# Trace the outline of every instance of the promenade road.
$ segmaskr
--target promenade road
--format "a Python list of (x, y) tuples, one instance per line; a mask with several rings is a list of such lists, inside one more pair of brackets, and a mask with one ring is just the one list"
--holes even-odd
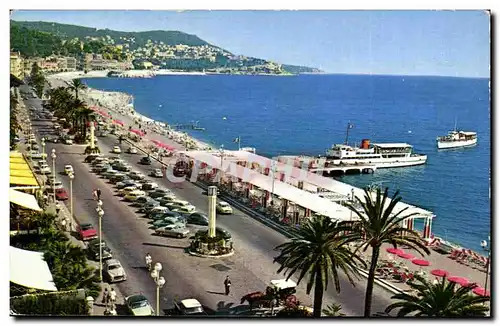
[[(237, 210), (233, 215), (218, 217), (218, 224), (230, 231), (234, 238), (236, 255), (223, 259), (205, 259), (189, 256), (184, 250), (190, 241), (155, 237), (148, 228), (147, 220), (136, 214), (134, 209), (114, 195), (113, 187), (89, 171), (89, 166), (83, 163), (83, 146), (73, 145), (47, 144), (47, 153), (53, 148), (57, 150), (56, 171), (61, 172), (65, 164), (72, 164), (75, 170), (73, 189), (75, 200), (74, 209), (78, 219), (91, 221), (97, 227), (97, 215), (95, 211), (95, 203), (91, 198), (92, 189), (101, 188), (105, 214), (103, 221), (104, 238), (127, 270), (128, 280), (117, 285), (122, 293), (126, 295), (142, 292), (155, 304), (155, 286), (144, 267), (144, 253), (150, 252), (154, 260), (162, 263), (164, 268), (163, 275), (168, 283), (161, 291), (161, 305), (163, 309), (171, 307), (173, 298), (197, 297), (205, 306), (215, 310), (224, 310), (231, 306), (238, 306), (241, 296), (252, 291), (263, 290), (270, 280), (283, 277), (276, 274), (277, 266), (271, 262), (276, 253), (273, 248), (287, 240), (284, 236)], [(331, 285), (325, 296), (325, 304), (336, 302), (341, 304), (348, 315), (361, 315), (366, 281), (361, 278), (354, 288), (342, 278), (342, 292), (338, 295)], [(172, 189), (179, 197), (187, 199), (201, 211), (206, 211), (207, 200), (199, 188), (187, 182), (174, 185), (163, 179), (157, 182)], [(390, 302), (391, 294), (376, 286), (375, 290), (373, 311), (382, 311)], [(227, 297), (221, 294), (223, 287), (222, 283), (226, 275), (230, 275), (233, 283), (232, 294)], [(106, 137), (100, 139), (100, 146), (104, 153), (110, 150), (117, 138)], [(298, 289), (298, 297), (306, 304), (311, 304), (311, 296), (305, 295), (305, 284), (301, 284)], [(146, 173), (155, 166), (145, 167), (135, 164), (141, 155), (134, 155), (130, 163), (137, 169)], [(33, 126), (48, 127), (48, 122), (35, 122)], [(60, 180), (69, 188), (67, 178), (60, 176)]]

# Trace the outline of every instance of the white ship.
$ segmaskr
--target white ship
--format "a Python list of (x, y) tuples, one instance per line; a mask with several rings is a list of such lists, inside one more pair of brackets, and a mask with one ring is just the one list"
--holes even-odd
[(364, 138), (359, 148), (343, 144), (334, 144), (331, 149), (327, 150), (327, 161), (336, 165), (340, 164), (344, 165), (357, 164), (375, 165), (378, 168), (391, 168), (412, 166), (425, 164), (427, 159), (427, 155), (413, 153), (413, 146), (406, 143), (378, 143), (370, 144), (370, 140)]
[(437, 145), (438, 149), (449, 149), (456, 148), (473, 146), (477, 144), (477, 133), (473, 132), (461, 131), (454, 130), (449, 132), (447, 136), (437, 137), (436, 142), (437, 140)]

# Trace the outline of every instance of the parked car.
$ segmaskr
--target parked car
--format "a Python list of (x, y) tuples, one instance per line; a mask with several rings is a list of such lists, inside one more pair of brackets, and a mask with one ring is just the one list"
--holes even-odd
[(150, 176), (158, 178), (162, 178), (163, 177), (163, 173), (162, 173), (161, 169), (155, 169), (150, 172)]
[(194, 212), (186, 216), (186, 220), (187, 224), (198, 225), (204, 226), (208, 226), (208, 217), (204, 214), (198, 212)]
[(90, 163), (97, 159), (99, 156), (100, 158), (100, 154), (91, 154), (87, 156), (84, 161), (86, 163)]
[(135, 181), (131, 179), (127, 179), (116, 183), (115, 186), (118, 190), (131, 186), (135, 186), (137, 188), (141, 185)]
[(186, 211), (189, 211), (194, 212), (196, 209), (197, 208), (189, 203), (189, 202), (181, 200), (175, 200), (165, 206), (172, 210), (174, 209), (181, 208), (186, 209)]
[(139, 210), (139, 211), (143, 212), (147, 215), (150, 214), (152, 209), (156, 207), (161, 206), (161, 204), (153, 199), (153, 201), (148, 202), (142, 205), (142, 206)]
[(154, 311), (151, 304), (148, 300), (144, 295), (139, 294), (135, 295), (129, 296), (125, 298), (125, 302), (128, 310), (134, 316), (154, 316)]
[(188, 229), (183, 226), (179, 225), (168, 225), (170, 226), (166, 226), (155, 229), (154, 235), (155, 234), (156, 235), (170, 237), (183, 238), (187, 237), (190, 232)]
[(133, 202), (139, 198), (140, 196), (144, 196), (146, 194), (144, 191), (140, 190), (134, 190), (125, 195), (124, 198), (125, 201)]
[(49, 176), (47, 182), (47, 190), (53, 192), (54, 189), (58, 189), (63, 188), (63, 186), (62, 182), (57, 180), (54, 183), (52, 176)]
[(55, 189), (55, 195), (57, 200), (62, 201), (70, 199), (65, 189), (63, 188), (59, 188)]
[(150, 197), (146, 195), (142, 195), (144, 196), (139, 196), (135, 201), (134, 205), (141, 206), (141, 207), (145, 204), (149, 202), (156, 201)]
[(130, 186), (123, 188), (118, 191), (119, 195), (120, 195), (124, 196), (133, 191), (137, 190), (139, 189), (135, 186)]
[(149, 211), (149, 213), (150, 215), (156, 213), (165, 213), (169, 211), (170, 210), (166, 207), (161, 206), (157, 206), (153, 208)]
[(195, 299), (185, 299), (179, 302), (175, 301), (174, 302), (174, 308), (177, 313), (181, 315), (207, 315), (199, 301)]
[(64, 144), (69, 145), (73, 145), (73, 140), (69, 138), (65, 138), (63, 142)]
[(115, 170), (111, 168), (103, 172), (101, 172), (102, 177), (103, 177), (107, 179), (113, 178), (112, 177), (120, 174), (120, 172)]
[(177, 200), (176, 196), (172, 194), (167, 194), (167, 195), (160, 197), (157, 198), (157, 199), (162, 205), (166, 205), (172, 203), (172, 202)]
[(144, 158), (143, 156), (139, 162), (139, 164), (147, 165), (151, 165), (152, 162), (150, 157), (149, 156), (145, 156)]
[(109, 283), (124, 281), (128, 278), (120, 262), (116, 259), (108, 259), (110, 260), (106, 260), (103, 264), (103, 276), (107, 279)]
[(142, 184), (142, 190), (153, 190), (157, 188), (158, 188), (158, 184), (154, 182), (150, 181), (147, 181)]
[(74, 169), (73, 169), (72, 165), (66, 164), (68, 165), (65, 165), (64, 169), (64, 173), (67, 175), (72, 174), (74, 173)]
[(232, 214), (233, 212), (232, 207), (226, 202), (222, 201), (218, 203), (217, 202), (216, 209), (217, 213), (224, 214)]
[(101, 174), (107, 171), (109, 171), (113, 170), (111, 166), (108, 164), (103, 164), (105, 163), (97, 165), (96, 166), (92, 168), (92, 172), (99, 174)]
[(146, 176), (142, 173), (137, 171), (131, 171), (133, 172), (129, 172), (128, 175), (131, 179), (137, 180), (141, 180), (145, 179)]
[(113, 153), (120, 154), (121, 152), (121, 150), (119, 146), (114, 146), (112, 150)]
[(49, 166), (47, 165), (49, 164), (44, 163), (40, 165), (39, 166), (39, 170), (40, 174), (51, 174), (51, 170)]
[[(87, 248), (87, 252), (89, 257), (94, 260), (98, 261), (100, 256), (100, 241), (98, 239), (94, 239), (89, 242)], [(106, 242), (103, 239), (102, 244), (102, 259), (104, 260), (113, 258), (112, 257), (112, 253), (111, 249), (107, 246)]]
[(155, 229), (168, 226), (173, 226), (177, 225), (178, 226), (185, 227), (186, 224), (184, 220), (173, 217), (164, 217), (166, 218), (156, 220), (153, 222), (153, 226)]
[(109, 178), (110, 182), (114, 183), (119, 182), (128, 178), (124, 173), (118, 173), (114, 175), (113, 175)]
[(161, 219), (168, 217), (183, 218), (181, 217), (183, 216), (178, 213), (170, 211), (166, 212), (157, 212), (149, 214), (149, 218), (155, 221)]
[(132, 154), (137, 154), (137, 149), (134, 147), (130, 147), (127, 149), (127, 153)]
[[(226, 230), (220, 227), (216, 227), (216, 234), (218, 234), (222, 236), (225, 240), (230, 240), (232, 237), (230, 233)], [(206, 233), (208, 229), (206, 228), (201, 230), (200, 230), (196, 232), (197, 234), (201, 232)]]
[(83, 223), (77, 226), (77, 233), (78, 233), (81, 240), (86, 241), (94, 239), (98, 238), (97, 237), (97, 232), (91, 223)]
[(131, 171), (131, 167), (127, 164), (120, 163), (113, 165), (112, 166), (117, 170), (123, 172), (127, 172)]
[(93, 166), (99, 164), (106, 164), (104, 163), (109, 164), (109, 159), (105, 157), (101, 156), (99, 156), (97, 157), (91, 161), (91, 163)]
[(173, 193), (168, 189), (157, 188), (152, 191), (149, 192), (149, 196), (152, 198), (156, 198), (163, 197), (167, 195), (173, 195)]

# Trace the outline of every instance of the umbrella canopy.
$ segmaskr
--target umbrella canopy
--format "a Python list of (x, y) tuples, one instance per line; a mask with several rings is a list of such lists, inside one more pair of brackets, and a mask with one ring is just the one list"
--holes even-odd
[(435, 276), (442, 277), (446, 277), (449, 273), (445, 270), (439, 269), (435, 269), (431, 271), (431, 274)]
[(469, 280), (463, 277), (453, 276), (449, 277), (448, 276), (448, 281), (459, 284), (462, 286), (466, 286), (470, 283)]
[(113, 123), (119, 125), (123, 127), (124, 125), (124, 123), (120, 120), (116, 119), (112, 121)]
[(142, 137), (143, 135), (144, 137), (144, 133), (142, 131), (135, 129), (131, 129), (130, 132), (134, 133)]
[(413, 262), (412, 263), (419, 266), (429, 266), (430, 264), (430, 262), (426, 260), (422, 259), (415, 259), (411, 261)]
[(474, 294), (476, 294), (480, 296), (483, 296), (490, 297), (490, 292), (481, 287), (477, 287), (472, 290)]
[(393, 254), (399, 255), (400, 254), (404, 254), (404, 251), (400, 249), (394, 248), (390, 248), (386, 249), (387, 252)]
[(398, 254), (398, 257), (405, 259), (412, 259), (415, 257), (411, 254), (407, 253), (400, 253), (402, 254)]

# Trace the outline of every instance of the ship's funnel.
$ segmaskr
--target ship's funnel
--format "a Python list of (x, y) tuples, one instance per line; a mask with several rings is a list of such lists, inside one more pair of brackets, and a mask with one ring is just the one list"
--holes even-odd
[(363, 149), (369, 149), (370, 144), (370, 140), (368, 139), (363, 139), (361, 143), (361, 144), (360, 148)]

